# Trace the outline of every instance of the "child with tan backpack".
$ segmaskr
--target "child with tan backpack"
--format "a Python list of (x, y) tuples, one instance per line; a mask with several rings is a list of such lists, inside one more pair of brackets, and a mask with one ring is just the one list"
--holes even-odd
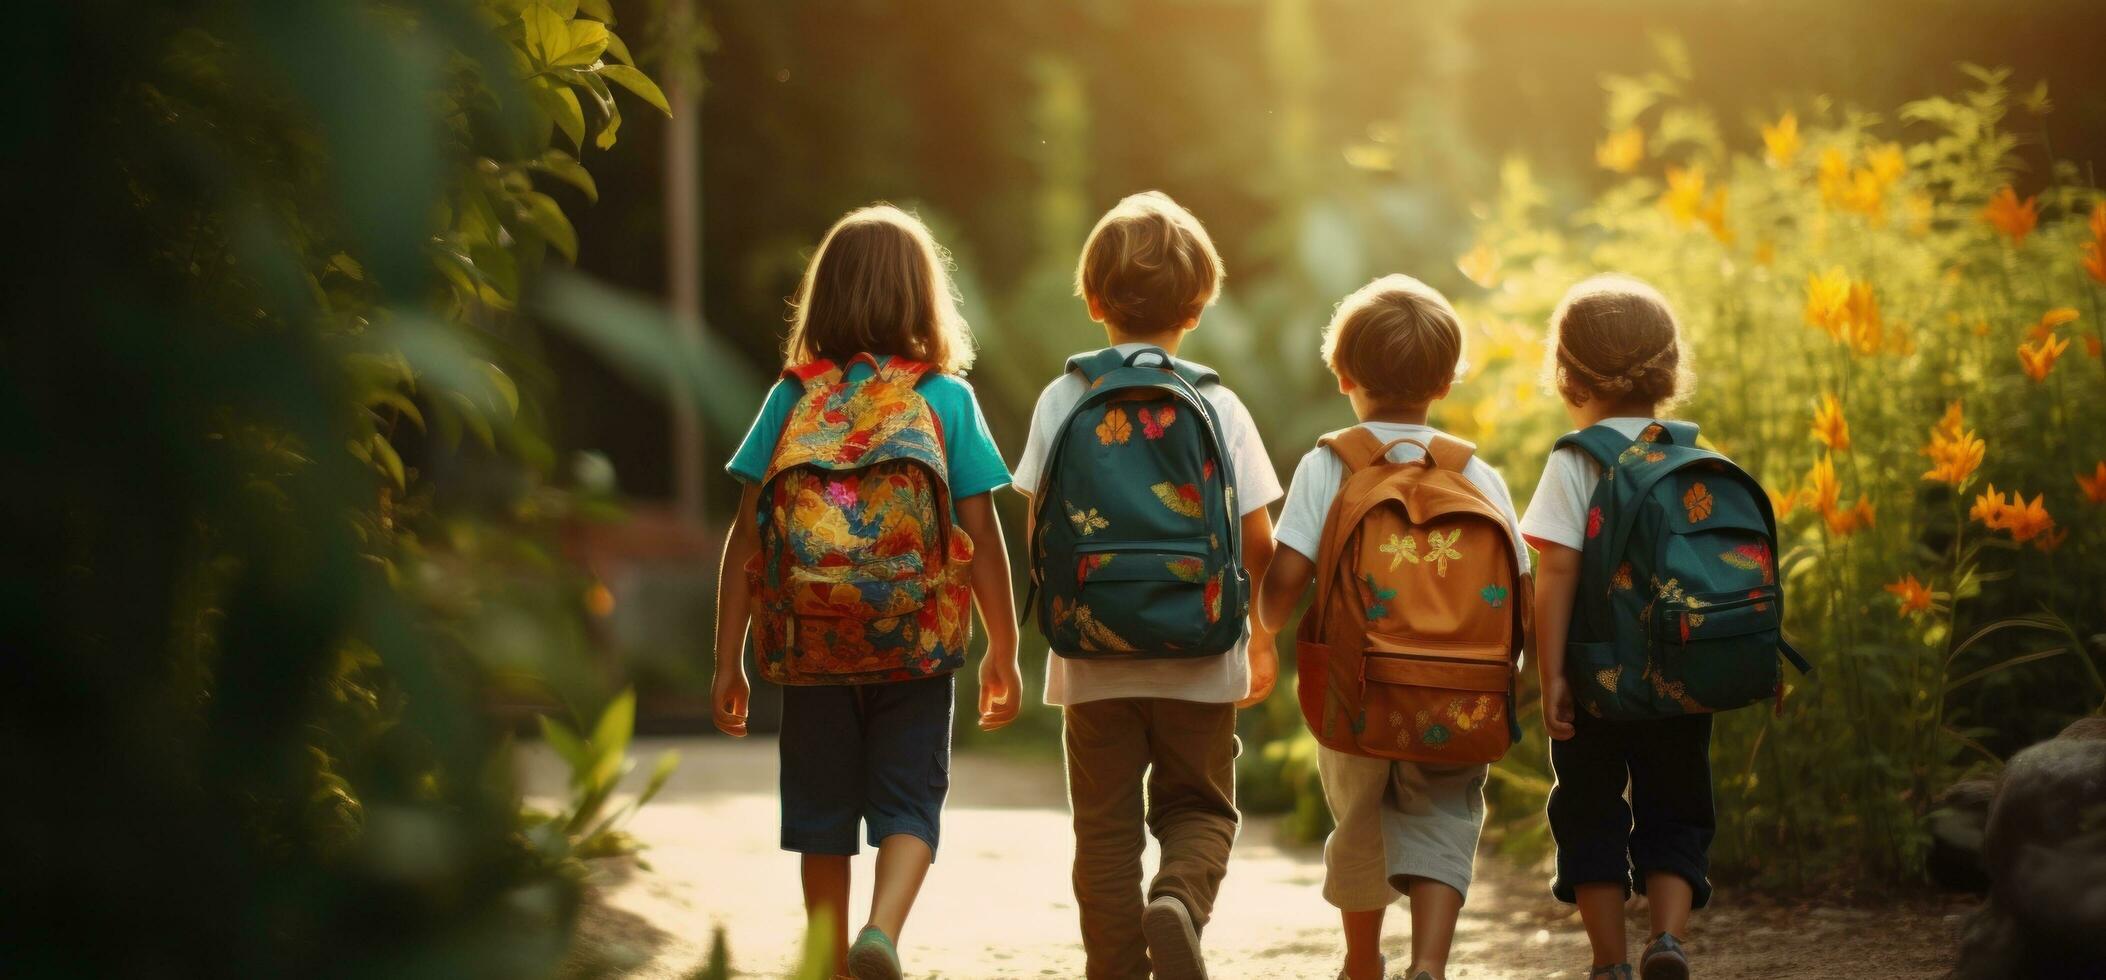
[(1278, 549), (1259, 590), (1258, 613), (1265, 630), (1278, 630), (1314, 580), (1316, 597), (1295, 635), (1299, 696), (1305, 717), (1319, 741), (1319, 774), (1337, 826), (1326, 843), (1324, 898), (1339, 908), (1347, 946), (1341, 978), (1368, 980), (1387, 975), (1379, 947), (1384, 912), (1402, 892), (1412, 899), (1412, 980), (1442, 980), (1484, 817), (1483, 789), (1489, 768), (1517, 737), (1512, 688), (1528, 615), (1528, 559), (1509, 492), (1499, 473), (1474, 455), (1474, 446), (1426, 425), (1430, 404), (1447, 395), (1461, 358), (1461, 333), (1454, 310), (1438, 292), (1409, 277), (1394, 274), (1374, 281), (1343, 300), (1324, 333), (1322, 353), (1361, 424), (1325, 435), (1297, 466), (1276, 533)]

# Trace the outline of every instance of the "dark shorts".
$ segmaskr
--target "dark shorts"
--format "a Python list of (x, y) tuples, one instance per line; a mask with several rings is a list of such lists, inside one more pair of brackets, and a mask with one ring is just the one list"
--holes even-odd
[(888, 835), (911, 834), (937, 849), (942, 806), (948, 790), (953, 689), (952, 675), (903, 682), (859, 685), (785, 687), (780, 741), (782, 848), (812, 854), (851, 855), (858, 853), (857, 822), (866, 824), (868, 842), (875, 848)]
[(1708, 850), (1716, 830), (1709, 756), (1712, 715), (1702, 713), (1648, 721), (1603, 721), (1582, 715), (1574, 720), (1576, 733), (1571, 739), (1551, 742), (1551, 760), (1556, 780), (1548, 802), (1548, 821), (1557, 847), (1553, 895), (1563, 902), (1573, 902), (1578, 884), (1615, 884), (1644, 893), (1646, 875), (1663, 871), (1686, 879), (1693, 889), (1693, 908), (1703, 908), (1709, 899)]

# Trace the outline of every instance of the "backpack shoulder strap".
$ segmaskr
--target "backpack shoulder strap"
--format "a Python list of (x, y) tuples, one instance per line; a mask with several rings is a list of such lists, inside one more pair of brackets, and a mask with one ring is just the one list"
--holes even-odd
[(781, 376), (786, 379), (794, 380), (807, 389), (817, 384), (830, 384), (838, 381), (842, 375), (842, 369), (832, 361), (827, 359), (819, 359), (802, 364), (786, 367)]
[(881, 359), (865, 351), (852, 359), (849, 366), (859, 363), (868, 363), (872, 368), (874, 378), (891, 383), (905, 384), (910, 387), (917, 383), (934, 368), (932, 364), (895, 356), (887, 356)]
[(1378, 462), (1387, 447), (1379, 438), (1362, 426), (1354, 425), (1325, 434), (1319, 440), (1319, 446), (1330, 449), (1344, 464), (1350, 475)]
[(1066, 361), (1066, 370), (1081, 373), (1086, 381), (1092, 382), (1125, 364), (1125, 357), (1117, 349), (1109, 347), (1072, 356)]
[(1173, 369), (1190, 384), (1195, 387), (1207, 383), (1219, 383), (1219, 374), (1209, 366), (1178, 358), (1173, 358)]
[(1426, 445), (1427, 452), (1435, 467), (1461, 473), (1473, 457), (1476, 448), (1474, 443), (1447, 435), (1436, 433)]

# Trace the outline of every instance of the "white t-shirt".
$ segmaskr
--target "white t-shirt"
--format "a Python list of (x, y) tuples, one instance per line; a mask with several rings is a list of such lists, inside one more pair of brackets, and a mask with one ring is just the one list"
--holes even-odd
[[(1275, 531), (1275, 541), (1313, 561), (1317, 557), (1323, 528), (1346, 471), (1343, 462), (1329, 449), (1319, 445), (1305, 454), (1297, 467)], [(1475, 455), (1464, 467), (1464, 476), (1480, 489), (1504, 517), (1510, 530), (1520, 524), (1507, 485), (1496, 469)], [(1365, 422), (1360, 425), (1384, 442), (1405, 438), (1427, 441), (1440, 432), (1427, 425), (1383, 422)], [(1407, 444), (1392, 448), (1387, 456), (1394, 462), (1410, 462), (1424, 456), (1419, 446)], [(1516, 534), (1514, 538), (1518, 570), (1525, 574), (1530, 568), (1527, 547)]]
[[(1244, 639), (1223, 655), (1177, 659), (1080, 661), (1049, 653), (1044, 703), (1059, 706), (1119, 698), (1164, 698), (1207, 703), (1233, 703), (1249, 693), (1248, 629)], [(1201, 385), (1200, 392), (1212, 407), (1214, 418), (1235, 475), (1239, 517), (1256, 511), (1279, 499), (1282, 491), (1250, 412), (1232, 390), (1218, 384)], [(1068, 371), (1045, 387), (1036, 405), (1027, 442), (1014, 470), (1013, 484), (1021, 493), (1037, 494), (1048, 457), (1070, 412), (1089, 390), (1080, 373)], [(1148, 345), (1123, 344), (1116, 349), (1129, 354)]]
[[(1590, 500), (1601, 479), (1602, 467), (1582, 449), (1569, 446), (1557, 449), (1550, 455), (1520, 527), (1522, 535), (1531, 542), (1555, 544), (1582, 551), (1587, 537), (1586, 528)], [(1654, 420), (1650, 418), (1612, 417), (1600, 422), (1635, 440)]]

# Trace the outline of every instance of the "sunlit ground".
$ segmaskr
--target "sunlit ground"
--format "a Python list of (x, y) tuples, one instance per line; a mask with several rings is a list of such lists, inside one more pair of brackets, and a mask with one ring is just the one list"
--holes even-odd
[[(737, 975), (777, 978), (791, 969), (804, 927), (795, 857), (777, 849), (776, 755), (772, 740), (650, 739), (637, 747), (642, 758), (676, 746), (687, 760), (662, 796), (642, 811), (632, 827), (650, 846), (651, 871), (608, 871), (581, 928), (581, 953), (636, 960), (633, 977), (682, 978), (704, 958), (713, 926), (725, 927)], [(962, 753), (955, 761), (942, 850), (900, 944), (908, 976), (965, 979), (1081, 976), (1083, 964), (1068, 877), (1072, 843), (1058, 764)], [(1921, 977), (1942, 972), (1964, 906), (1951, 903), (1877, 910), (1757, 905), (1721, 888), (1717, 912), (1699, 915), (1690, 939), (1706, 977)], [(1317, 847), (1280, 847), (1272, 821), (1255, 820), (1242, 832), (1205, 941), (1212, 974), (1221, 978), (1305, 978), (1334, 976), (1341, 953), (1333, 910), (1321, 899), (1322, 858)], [(1450, 977), (1465, 980), (1584, 976), (1587, 951), (1576, 920), (1546, 895), (1541, 874), (1485, 854), (1460, 930)], [(523, 751), (530, 796), (547, 797), (561, 788), (564, 771), (538, 744)], [(1395, 968), (1403, 967), (1408, 943), (1405, 909), (1393, 911), (1385, 947)], [(853, 908), (868, 909), (868, 857), (857, 866)], [(1853, 952), (1845, 959), (1833, 952), (1846, 936)], [(1642, 910), (1633, 909), (1632, 934), (1643, 930)]]

